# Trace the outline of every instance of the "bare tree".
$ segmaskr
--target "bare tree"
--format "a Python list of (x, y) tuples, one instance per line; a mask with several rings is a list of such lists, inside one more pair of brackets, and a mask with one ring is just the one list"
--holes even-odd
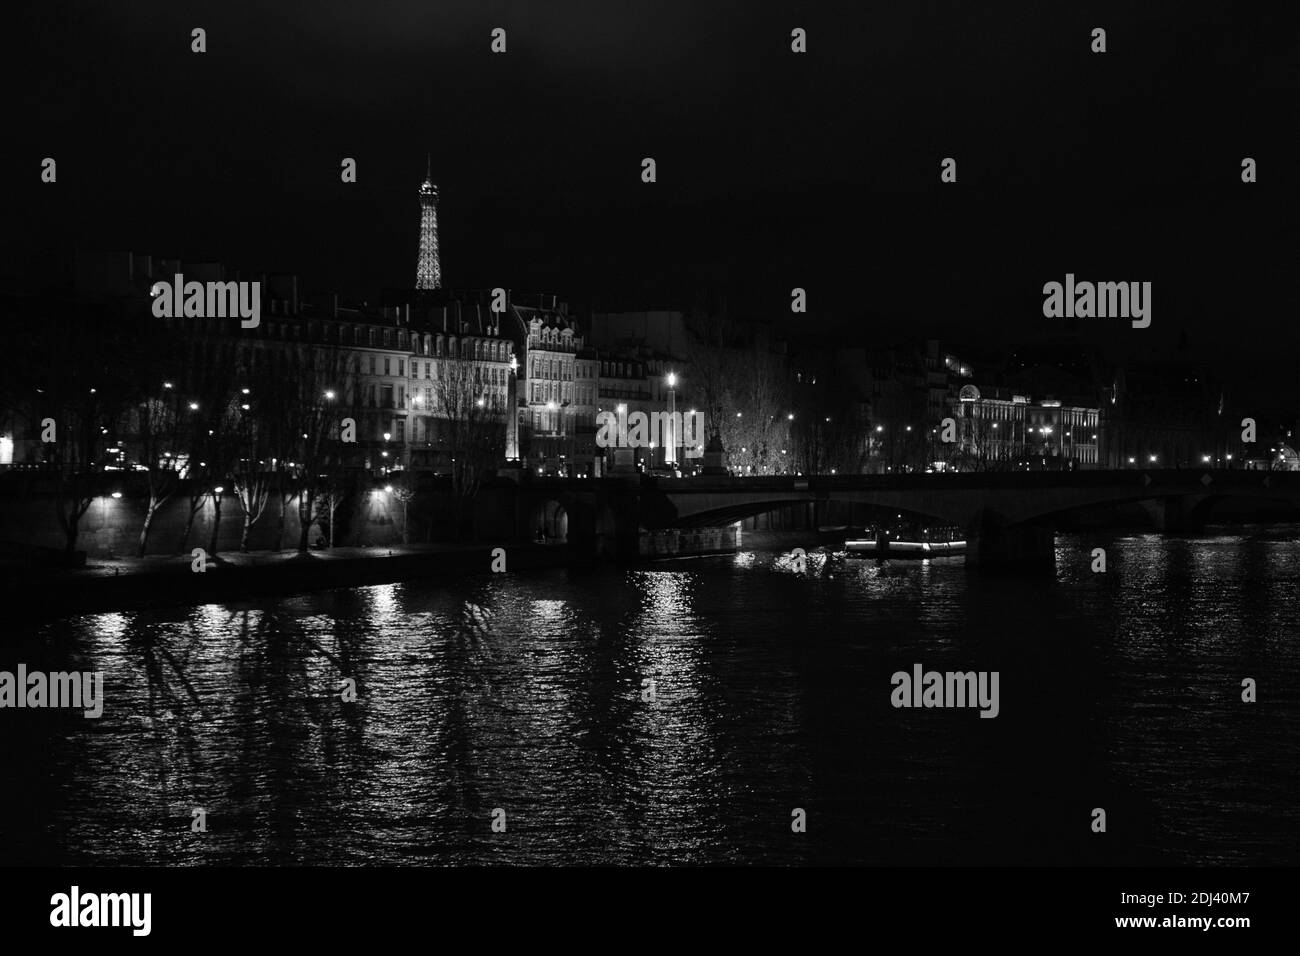
[(939, 449), (947, 451), (945, 459), (949, 466), (961, 471), (974, 472), (1004, 471), (1013, 469), (1025, 451), (1023, 440), (1017, 440), (1014, 421), (995, 422), (978, 413), (978, 408), (964, 402), (957, 415), (957, 441), (939, 444)]
[(415, 477), (410, 471), (403, 473), (391, 482), (393, 497), (402, 504), (402, 544), (409, 544), (409, 506), (417, 492)]
[(442, 373), (434, 383), (437, 411), (446, 449), (451, 457), (452, 488), (457, 516), (472, 515), (471, 503), (479, 488), (484, 475), (490, 473), (504, 453), (507, 409), (489, 398), (489, 394), (470, 362), (451, 361), (443, 364)]
[(240, 434), (242, 410), (236, 396), (231, 396), (221, 404), (206, 421), (210, 426), (204, 451), (206, 458), (206, 475), (211, 481), (210, 486), (204, 486), (203, 493), (209, 494), (213, 507), (213, 519), (208, 550), (210, 556), (218, 553), (220, 523), (222, 518), (223, 491), (225, 482), (232, 481), (241, 445)]
[[(226, 481), (234, 446), (233, 430), (236, 420), (233, 408), (238, 372), (235, 363), (219, 356), (216, 361), (205, 361), (200, 354), (189, 366), (189, 376), (182, 386), (178, 407), (185, 454), (184, 474), (188, 497), (188, 515), (176, 552), (181, 555), (187, 548), (195, 517), (209, 499), (214, 500), (214, 512), (219, 513), (219, 506), (212, 490)], [(207, 339), (201, 339), (195, 344), (198, 349), (212, 349), (215, 343)], [(215, 548), (216, 537), (214, 533), (210, 543)]]
[(139, 452), (139, 463), (145, 468), (147, 495), (146, 509), (138, 541), (137, 553), (141, 558), (145, 555), (153, 520), (159, 509), (179, 489), (183, 459), (181, 455), (183, 434), (186, 430), (178, 392), (174, 382), (167, 381), (155, 393), (146, 397), (137, 409)]
[(320, 345), (295, 356), (293, 374), (289, 377), (290, 389), (285, 398), (291, 439), (298, 479), (299, 527), (298, 551), (306, 554), (310, 545), (310, 530), (318, 513), (314, 503), (323, 481), (328, 481), (332, 473), (343, 469), (341, 448), (337, 440), (339, 436), (338, 406), (343, 397), (352, 393), (353, 384), (349, 369), (347, 353), (336, 347)]
[[(274, 400), (268, 401), (260, 394), (255, 400), (251, 394), (246, 397), (253, 400), (239, 403), (235, 429), (238, 450), (232, 461), (231, 476), (234, 489), (243, 511), (243, 524), (240, 541), (240, 552), (247, 553), (251, 529), (264, 512), (277, 476), (272, 463), (280, 449), (274, 443), (283, 410), (276, 407)], [(254, 400), (258, 405), (255, 411)]]
[(730, 376), (725, 394), (729, 407), (736, 411), (722, 414), (719, 430), (731, 469), (738, 475), (767, 475), (780, 473), (786, 469), (790, 439), (790, 400), (789, 381), (782, 357), (768, 353), (756, 344), (741, 352)]
[(331, 464), (326, 475), (318, 484), (318, 504), (319, 520), (323, 519), (328, 529), (328, 546), (334, 548), (337, 514), (338, 510), (354, 489), (355, 481), (346, 471), (341, 468)]
[(33, 324), (25, 341), (33, 354), (14, 356), (18, 375), (29, 379), (22, 389), (31, 395), (38, 410), (36, 419), (43, 433), (50, 427), (48, 459), (56, 466), (55, 499), (56, 517), (65, 537), (65, 554), (74, 553), (82, 519), (93, 501), (106, 487), (103, 452), (107, 442), (116, 440), (126, 411), (139, 396), (132, 371), (140, 363), (140, 342), (147, 334), (138, 308), (102, 303), (94, 305), (62, 304)]
[(739, 332), (724, 311), (699, 309), (693, 312), (687, 321), (690, 338), (687, 346), (691, 389), (705, 417), (708, 436), (719, 434), (725, 417), (736, 364), (735, 350), (739, 340)]
[(730, 470), (739, 475), (777, 474), (789, 470), (791, 392), (784, 358), (768, 350), (754, 330), (732, 320), (725, 311), (697, 311), (687, 321), (691, 337), (688, 349), (690, 389), (705, 417), (707, 435), (721, 438)]
[(790, 427), (790, 459), (801, 474), (860, 473), (865, 467), (865, 446), (862, 438), (868, 427), (859, 410), (850, 402), (838, 400), (832, 395), (826, 395), (799, 404)]

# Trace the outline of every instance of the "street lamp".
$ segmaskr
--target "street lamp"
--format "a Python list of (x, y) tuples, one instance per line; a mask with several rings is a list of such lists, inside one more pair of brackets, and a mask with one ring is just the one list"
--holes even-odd
[(325, 390), (324, 397), (328, 400), (334, 400), (335, 396), (335, 392), (332, 390)]
[(667, 376), (667, 383), (669, 390), (669, 414), (667, 426), (668, 433), (665, 437), (665, 465), (671, 467), (676, 465), (676, 445), (677, 439), (674, 420), (675, 410), (675, 388), (677, 380), (676, 374), (670, 371)]

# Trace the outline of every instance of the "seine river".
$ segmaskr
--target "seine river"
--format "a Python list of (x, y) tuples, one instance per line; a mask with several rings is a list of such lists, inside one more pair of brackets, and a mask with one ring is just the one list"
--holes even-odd
[[(1001, 578), (966, 572), (959, 557), (922, 564), (832, 563), (814, 551), (803, 574), (783, 554), (755, 552), (627, 569), (566, 570), (348, 589), (271, 600), (149, 612), (90, 614), (6, 637), (4, 667), (102, 670), (106, 703), (100, 720), (55, 710), (0, 710), (0, 863), (85, 864), (1300, 864), (1300, 528), (1289, 526), (1182, 537), (1059, 535), (1055, 577)], [(975, 708), (894, 709), (891, 674), (923, 669), (999, 672), (999, 716), (983, 720)], [(1090, 570), (1092, 548), (1107, 549), (1106, 573)], [(1242, 679), (1256, 680), (1258, 702), (1242, 702)], [(1105, 809), (1106, 832), (1092, 832), (1094, 808)]]

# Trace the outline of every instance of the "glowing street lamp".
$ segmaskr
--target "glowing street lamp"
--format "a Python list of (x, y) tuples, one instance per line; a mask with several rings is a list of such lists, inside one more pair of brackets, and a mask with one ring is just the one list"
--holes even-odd
[(328, 400), (334, 400), (337, 394), (332, 390), (325, 390), (324, 397)]
[(665, 437), (665, 464), (671, 467), (676, 465), (676, 448), (677, 438), (674, 421), (675, 411), (675, 389), (677, 381), (676, 373), (670, 371), (667, 376), (667, 383), (669, 390), (669, 398), (667, 430), (668, 434)]

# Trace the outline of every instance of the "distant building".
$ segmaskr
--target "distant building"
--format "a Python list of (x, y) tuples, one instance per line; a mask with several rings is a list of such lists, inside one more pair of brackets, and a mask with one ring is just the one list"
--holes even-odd
[(1205, 367), (1172, 363), (1135, 363), (1116, 369), (1110, 384), (1104, 390), (1105, 426), (1103, 468), (1147, 467), (1234, 467), (1240, 464), (1243, 450), (1240, 446), (1240, 416), (1229, 416), (1226, 392)]
[(509, 310), (523, 335), (524, 346), (517, 388), (518, 457), (531, 472), (537, 474), (571, 474), (577, 452), (575, 430), (584, 413), (577, 404), (578, 370), (587, 371), (587, 363), (579, 364), (578, 357), (584, 346), (584, 335), (576, 319), (570, 316), (567, 304), (559, 302), (555, 296), (538, 295), (510, 299)]
[(938, 467), (962, 471), (1003, 470), (1053, 470), (1092, 469), (1097, 467), (1100, 427), (1100, 408), (1063, 403), (1057, 399), (1045, 397), (1036, 399), (1002, 388), (964, 384), (952, 399), (950, 410), (956, 426), (955, 441), (945, 447), (941, 439)]

